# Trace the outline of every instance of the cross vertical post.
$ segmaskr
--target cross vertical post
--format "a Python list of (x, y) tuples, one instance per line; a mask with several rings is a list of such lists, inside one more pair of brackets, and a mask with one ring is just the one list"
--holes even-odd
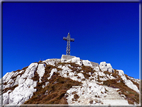
[(68, 33), (67, 37), (62, 37), (64, 38), (62, 39), (67, 41), (66, 54), (66, 55), (70, 55), (70, 41), (74, 42), (74, 38), (72, 38), (70, 37), (70, 33)]

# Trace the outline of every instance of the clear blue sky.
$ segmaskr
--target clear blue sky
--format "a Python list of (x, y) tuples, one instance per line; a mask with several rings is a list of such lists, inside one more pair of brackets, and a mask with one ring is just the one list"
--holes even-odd
[(3, 18), (3, 66), (3, 76), (8, 72), (14, 71), (30, 65), (31, 63), (36, 62), (40, 60), (44, 60), (52, 58), (61, 58), (61, 54), (66, 54), (66, 41), (62, 40), (64, 36), (65, 38), (70, 30), (71, 37), (75, 39), (75, 42), (71, 42), (71, 55), (79, 57), (84, 60), (88, 60), (99, 63), (103, 61), (110, 63), (114, 69), (120, 69), (124, 70), (124, 73), (135, 78), (139, 78), (139, 3), (2, 3), (3, 9), (2, 11), (3, 13), (2, 19)]

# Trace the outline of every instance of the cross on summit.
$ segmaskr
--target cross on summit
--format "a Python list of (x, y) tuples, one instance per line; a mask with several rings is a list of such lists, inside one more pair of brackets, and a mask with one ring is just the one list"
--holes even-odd
[(74, 38), (72, 38), (70, 37), (70, 33), (68, 33), (67, 37), (62, 37), (64, 38), (62, 39), (67, 41), (66, 54), (66, 55), (70, 55), (70, 41), (74, 42)]

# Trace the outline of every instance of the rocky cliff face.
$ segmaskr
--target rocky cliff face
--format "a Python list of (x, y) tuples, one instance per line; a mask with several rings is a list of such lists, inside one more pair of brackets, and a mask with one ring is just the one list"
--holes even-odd
[(10, 105), (33, 104), (53, 104), (86, 105), (139, 105), (139, 98), (140, 92), (139, 88), (140, 80), (132, 78), (127, 75), (121, 70), (117, 70), (112, 68), (111, 64), (105, 62), (101, 62), (100, 64), (86, 60), (82, 60), (78, 57), (72, 56), (62, 55), (61, 59), (48, 59), (44, 61), (40, 61), (36, 63), (31, 63), (29, 66), (22, 69), (5, 74), (0, 85), (3, 85), (3, 89), (1, 91), (3, 95), (3, 105)]

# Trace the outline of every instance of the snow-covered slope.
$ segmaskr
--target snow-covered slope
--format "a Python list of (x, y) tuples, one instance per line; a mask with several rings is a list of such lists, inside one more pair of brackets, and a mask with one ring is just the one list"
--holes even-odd
[(78, 57), (72, 56), (62, 55), (61, 59), (48, 59), (44, 61), (40, 61), (36, 63), (32, 63), (27, 67), (26, 67), (21, 70), (14, 71), (12, 72), (6, 73), (2, 79), (3, 82), (0, 85), (3, 85), (3, 89), (1, 90), (3, 94), (3, 105), (9, 105), (13, 104), (17, 105), (26, 104), (53, 104), (86, 105), (139, 105), (139, 95), (140, 93), (139, 88), (140, 80), (132, 78), (125, 74), (123, 70), (119, 70), (113, 69), (110, 63), (102, 62), (98, 64), (94, 62), (90, 62), (89, 60), (82, 60)]

